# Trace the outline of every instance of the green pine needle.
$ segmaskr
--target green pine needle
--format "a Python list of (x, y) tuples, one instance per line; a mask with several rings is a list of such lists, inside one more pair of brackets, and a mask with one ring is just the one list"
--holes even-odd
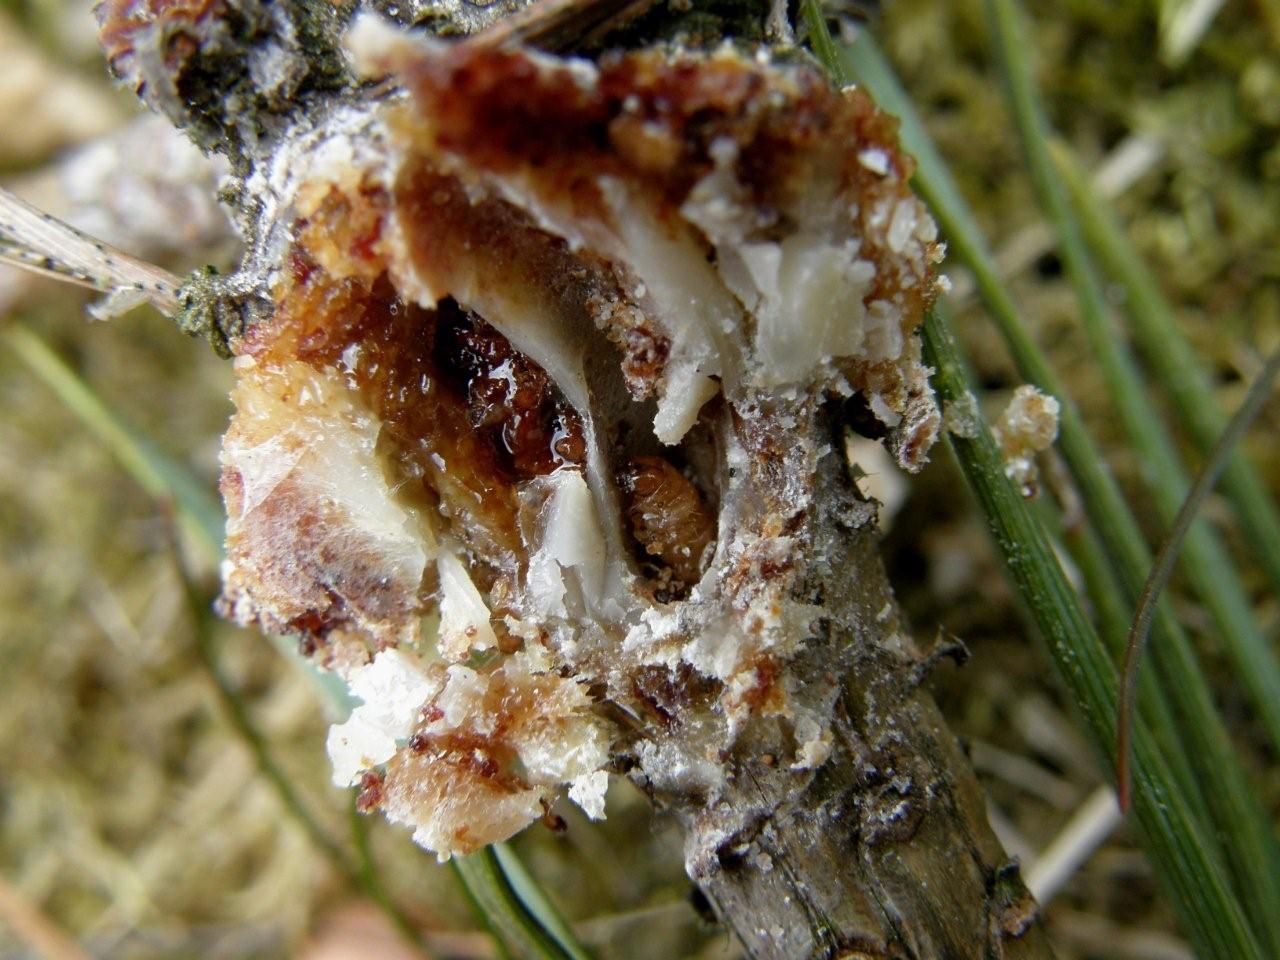
[[(1049, 147), (1089, 246), (1108, 276), (1124, 290), (1123, 308), (1136, 344), (1155, 376), (1156, 385), (1167, 393), (1177, 412), (1180, 424), (1185, 426), (1202, 454), (1207, 454), (1227, 428), (1228, 419), (1213, 396), (1208, 375), (1179, 326), (1174, 311), (1148, 266), (1142, 262), (1105, 200), (1090, 188), (1076, 160), (1062, 141), (1052, 141)], [(1275, 591), (1280, 594), (1280, 514), (1255, 466), (1241, 450), (1233, 452), (1222, 474), (1221, 488), (1239, 516), (1241, 528)]]
[[(1141, 799), (1137, 807), (1148, 845), (1188, 933), (1207, 956), (1257, 956), (1260, 949), (1232, 890), (1233, 876), (1258, 875), (1260, 857), (1240, 847), (1266, 850), (1273, 845), (1269, 825), (1245, 778), (1185, 636), (1166, 613), (1159, 624), (1167, 646), (1158, 659), (1169, 702), (1177, 705), (1189, 755), (1206, 783), (1218, 782), (1213, 797), (1214, 823), (1204, 822), (1204, 806), (1185, 790), (1186, 778), (1178, 775), (1149, 731), (1140, 726), (1137, 737), (1148, 746), (1137, 751), (1138, 783), (1166, 800)], [(900, 116), (902, 141), (918, 160), (917, 187), (932, 207), (953, 252), (969, 268), (1025, 376), (1063, 401), (1062, 448), (1109, 554), (1128, 558), (1129, 576), (1113, 576), (1135, 600), (1151, 558), (1132, 517), (1047, 361), (1026, 333), (1012, 301), (995, 273), (987, 244), (935, 148), (930, 143), (904, 91), (867, 36), (843, 52), (842, 67), (868, 87), (882, 107)], [(1013, 500), (994, 453), (953, 440), (1008, 563), (1013, 580), (1038, 627), (1047, 638), (1064, 677), (1080, 704), (1096, 746), (1110, 757), (1115, 720), (1115, 668), (1054, 563), (1034, 564), (1027, 557), (1043, 548), (1045, 538), (1020, 501)], [(950, 354), (934, 356), (934, 366), (954, 368), (956, 397), (966, 389), (953, 345)], [(950, 343), (944, 329), (934, 325), (926, 331), (932, 350)], [(826, 31), (815, 9), (806, 11), (811, 36)], [(934, 383), (945, 398), (940, 376)], [(1230, 854), (1232, 870), (1223, 861)]]

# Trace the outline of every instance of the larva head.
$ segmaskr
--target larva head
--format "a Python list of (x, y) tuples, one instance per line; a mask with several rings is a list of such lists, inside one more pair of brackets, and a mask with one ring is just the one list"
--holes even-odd
[(939, 425), (914, 334), (933, 292), (934, 225), (906, 185), (910, 166), (893, 145), (893, 126), (861, 94), (832, 92), (814, 71), (723, 53), (630, 53), (592, 64), (474, 42), (447, 47), (364, 21), (350, 41), (357, 63), (407, 91), (379, 105), (334, 112), (325, 127), (260, 173), (264, 190), (279, 196), (281, 251), (271, 271), (275, 313), (237, 342), (237, 413), (225, 445), (223, 487), (230, 513), (225, 609), (240, 620), (303, 635), (319, 662), (346, 675), (365, 704), (330, 739), (339, 783), (378, 770), (380, 805), (441, 855), (466, 852), (535, 820), (560, 784), (593, 815), (603, 808), (604, 770), (621, 755), (652, 791), (715, 796), (736, 737), (761, 718), (790, 725), (800, 768), (825, 758), (828, 693), (794, 689), (786, 665), (810, 634), (816, 608), (800, 587), (815, 550), (813, 504), (820, 461), (834, 453), (820, 412), (857, 394), (881, 422), (900, 464), (917, 468)]

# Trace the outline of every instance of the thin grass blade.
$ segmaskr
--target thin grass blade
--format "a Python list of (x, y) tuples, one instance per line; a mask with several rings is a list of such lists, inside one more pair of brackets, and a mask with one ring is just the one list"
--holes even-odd
[(537, 916), (542, 927), (556, 939), (566, 954), (574, 960), (589, 960), (589, 955), (579, 942), (565, 919), (508, 844), (494, 844), (492, 849), (499, 864), (503, 869), (514, 892), (531, 912)]
[[(1191, 486), (1174, 445), (1125, 346), (1119, 340), (1093, 260), (1049, 153), (1050, 127), (1032, 78), (1028, 41), (1016, 0), (985, 0), (996, 51), (1030, 175), (1047, 218), (1058, 237), (1059, 252), (1078, 299), (1082, 325), (1130, 442), (1144, 464), (1148, 489), (1166, 522), (1173, 525)], [(1280, 665), (1254, 619), (1248, 598), (1227, 553), (1207, 523), (1200, 519), (1189, 525), (1182, 548), (1182, 567), (1218, 627), (1217, 633), (1262, 724), (1275, 746), (1280, 749)], [(1280, 902), (1280, 860), (1274, 834), (1260, 819), (1244, 825), (1253, 833), (1239, 849), (1228, 843), (1225, 853), (1235, 872), (1235, 888), (1259, 938), (1280, 956), (1280, 916), (1274, 906)]]
[(0, 338), (114, 456), (133, 480), (153, 499), (173, 501), (184, 532), (206, 561), (215, 566), (222, 556), (223, 513), (220, 505), (209, 490), (187, 470), (160, 450), (145, 436), (104, 403), (88, 386), (41, 338), (19, 323), (11, 323), (0, 334)]
[(518, 888), (528, 891), (531, 878), (523, 869), (515, 882), (507, 869), (514, 854), (507, 848), (500, 857), (495, 845), (474, 854), (451, 861), (458, 876), (493, 932), (514, 955), (532, 960), (589, 960), (589, 955), (577, 942), (544, 895), (540, 893), (532, 903), (521, 897)]
[(383, 913), (407, 944), (425, 956), (432, 956), (426, 949), (421, 935), (408, 915), (398, 907), (384, 884), (375, 860), (370, 842), (368, 816), (360, 811), (358, 794), (353, 791), (349, 808), (350, 814), (350, 830), (355, 849), (357, 875), (359, 879), (358, 886)]
[[(953, 253), (972, 271), (979, 291), (1025, 378), (1058, 397), (1063, 404), (1060, 443), (1094, 525), (1107, 549), (1111, 575), (1097, 579), (1111, 590), (1122, 589), (1132, 604), (1141, 589), (1141, 572), (1149, 567), (1151, 556), (1132, 517), (1054, 372), (1023, 326), (1011, 298), (996, 274), (989, 248), (973, 216), (889, 65), (865, 32), (854, 44), (841, 49), (846, 76), (853, 76), (871, 91), (883, 108), (899, 117), (901, 138), (918, 163), (916, 186), (932, 207)], [(1235, 875), (1250, 875), (1260, 859), (1272, 863), (1273, 838), (1268, 821), (1246, 777), (1203, 680), (1203, 673), (1180, 626), (1162, 605), (1156, 625), (1161, 637), (1161, 653), (1156, 659), (1168, 703), (1175, 705), (1186, 747), (1181, 753), (1196, 767), (1198, 783), (1214, 786), (1206, 800), (1215, 814), (1213, 824), (1200, 826), (1201, 841), (1212, 846), (1221, 837), (1219, 853), (1232, 852)], [(1187, 911), (1199, 913), (1201, 906), (1192, 899), (1177, 902), (1187, 928), (1204, 921), (1191, 918)], [(1097, 727), (1087, 715), (1093, 735), (1111, 737), (1113, 717)], [(1174, 778), (1163, 783), (1181, 799), (1186, 779)], [(1183, 810), (1200, 825), (1196, 811), (1207, 807), (1194, 803)], [(1149, 837), (1149, 849), (1159, 862), (1158, 838)]]
[(1120, 807), (1124, 811), (1129, 807), (1131, 782), (1129, 763), (1129, 749), (1140, 662), (1149, 634), (1156, 601), (1171, 577), (1178, 552), (1191, 528), (1194, 518), (1216, 483), (1232, 451), (1266, 404), (1280, 370), (1280, 349), (1271, 356), (1251, 387), (1247, 397), (1212, 451), (1178, 513), (1167, 539), (1161, 548), (1147, 580), (1128, 635), (1122, 677), (1122, 693), (1117, 724), (1117, 776)]
[[(1030, 173), (1045, 214), (1058, 236), (1060, 254), (1080, 304), (1083, 327), (1130, 441), (1144, 463), (1147, 484), (1166, 523), (1172, 523), (1189, 491), (1191, 482), (1129, 353), (1116, 334), (1100, 280), (1048, 151), (1050, 128), (1031, 76), (1027, 41), (1014, 0), (987, 0), (987, 7), (1013, 113)], [(1226, 551), (1206, 523), (1197, 520), (1187, 534), (1183, 551), (1183, 568), (1217, 624), (1221, 639), (1272, 743), (1280, 750), (1280, 665), (1253, 618), (1249, 600)], [(1271, 903), (1280, 902), (1279, 886)], [(1275, 945), (1280, 952), (1280, 930)]]
[[(1201, 451), (1207, 454), (1227, 427), (1228, 419), (1212, 394), (1208, 375), (1179, 327), (1173, 308), (1163, 294), (1152, 272), (1140, 258), (1110, 208), (1089, 186), (1075, 158), (1060, 140), (1050, 144), (1052, 155), (1089, 245), (1110, 278), (1124, 289), (1124, 308), (1135, 342), (1155, 375), (1157, 385), (1169, 395), (1180, 419)], [(1280, 512), (1250, 459), (1239, 450), (1234, 451), (1223, 473), (1221, 485), (1239, 517), (1241, 527), (1276, 592), (1280, 593)]]
[[(1098, 538), (1088, 524), (1075, 524), (1066, 529), (1052, 509), (1045, 505), (1036, 512), (1040, 521), (1056, 544), (1069, 555), (1082, 577), (1103, 640), (1114, 658), (1122, 656), (1132, 617), (1130, 610), (1116, 587), (1112, 571)], [(1138, 692), (1143, 716), (1177, 784), (1178, 791), (1195, 817), (1211, 830), (1214, 818), (1196, 769), (1180, 736), (1178, 717), (1155, 672), (1146, 671), (1139, 678)]]
[[(1004, 475), (1002, 459), (985, 423), (979, 422), (971, 437), (948, 436), (949, 442), (987, 519), (1008, 572), (1033, 622), (1048, 644), (1062, 677), (1083, 715), (1095, 746), (1104, 756), (1113, 757), (1117, 680), (1112, 661), (1056, 560), (1044, 532), (1028, 506)], [(1159, 875), (1191, 940), (1203, 957), (1226, 958), (1265, 957), (1230, 886), (1214, 844), (1180, 794), (1175, 779), (1145, 723), (1134, 730), (1135, 774), (1143, 789), (1136, 798), (1135, 811)], [(933, 384), (943, 403), (955, 403), (972, 396), (964, 375), (957, 348), (942, 319), (935, 313), (925, 326), (925, 359), (936, 371)]]

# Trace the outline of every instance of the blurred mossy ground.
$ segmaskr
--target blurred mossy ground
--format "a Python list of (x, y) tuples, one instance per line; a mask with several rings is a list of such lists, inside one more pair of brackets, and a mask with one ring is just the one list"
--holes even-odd
[[(1250, 5), (1227, 5), (1192, 57), (1176, 69), (1159, 62), (1155, 4), (1076, 3), (1029, 2), (1039, 80), (1053, 124), (1088, 167), (1095, 167), (1129, 135), (1143, 135), (1160, 146), (1162, 157), (1118, 197), (1113, 205), (1178, 310), (1180, 324), (1212, 376), (1223, 409), (1235, 409), (1265, 356), (1280, 340), (1280, 46)], [(963, 482), (944, 454), (916, 481), (887, 541), (893, 579), (920, 635), (943, 627), (968, 641), (975, 656), (967, 668), (938, 678), (935, 688), (956, 732), (974, 742), (974, 758), (994, 805), (1036, 850), (1062, 825), (1068, 812), (1058, 805), (1103, 780), (1082, 746), (1063, 739), (1072, 721), (1070, 708), (1052, 682), (1046, 658), (1025, 636), (978, 517), (952, 492)], [(1039, 217), (997, 75), (991, 65), (982, 3), (899, 0), (888, 7), (883, 42), (996, 249)], [(1153, 540), (1163, 533), (1142, 488), (1142, 466), (1128, 446), (1077, 324), (1075, 300), (1054, 254), (1046, 253), (1010, 283), (1023, 316), (1048, 350)], [(1083, 868), (1048, 914), (1062, 955), (1124, 956), (1115, 932), (1174, 928), (1130, 832), (1124, 829)], [(1276, 761), (1248, 714), (1203, 612), (1174, 582), (1176, 606), (1205, 655), (1219, 701), (1274, 814), (1280, 812), (1280, 780)], [(955, 322), (993, 410), (1020, 379), (994, 328), (972, 302)], [(1268, 638), (1277, 638), (1280, 611), (1223, 503), (1214, 499), (1205, 511), (1225, 531)], [(1250, 433), (1248, 447), (1274, 492), (1280, 490), (1279, 407), (1274, 403)], [(1032, 762), (1058, 779), (1041, 783), (991, 748)]]
[[(290, 820), (221, 715), (193, 648), (160, 513), (103, 449), (7, 349), (0, 349), (0, 876), (99, 956), (268, 956), (292, 953), (352, 898)], [(1115, 201), (1135, 241), (1156, 269), (1227, 408), (1236, 405), (1262, 354), (1280, 339), (1280, 51), (1251, 4), (1228, 4), (1194, 54), (1177, 69), (1161, 64), (1152, 4), (1031, 2), (1041, 81), (1054, 123), (1090, 167), (1133, 132), (1156, 138), (1164, 156)], [(1037, 646), (1028, 639), (957, 474), (944, 453), (915, 481), (885, 543), (894, 581), (920, 636), (944, 629), (965, 639), (976, 656), (964, 670), (943, 669), (934, 684), (955, 730), (970, 742), (997, 817), (1034, 852), (1048, 842), (1100, 778)], [(622, 785), (611, 793), (609, 822), (590, 826), (570, 812), (564, 837), (536, 827), (517, 841), (522, 854), (608, 957), (731, 956), (727, 937), (699, 925), (682, 872), (679, 832)], [(990, 59), (979, 1), (892, 0), (878, 23), (886, 46), (996, 247), (1038, 217)], [(20, 319), (45, 337), (114, 409), (214, 484), (218, 438), (228, 415), (228, 367), (145, 310), (107, 325), (85, 321), (82, 296), (49, 285), (31, 298)], [(1084, 867), (1048, 913), (1061, 956), (1177, 956), (1174, 926), (1131, 836), (1124, 829)], [(336, 834), (344, 830), (347, 798), (328, 785), (324, 717), (306, 677), (259, 638), (219, 625), (221, 654), (281, 762)], [(1126, 448), (1073, 320), (1074, 303), (1051, 253), (1013, 280), (1016, 297), (1139, 504), (1140, 466)], [(395, 895), (427, 929), (458, 932), (475, 926), (450, 877), (395, 830), (373, 823), (378, 862)], [(9, 25), (53, 66), (48, 82), (68, 77), (108, 89), (87, 44), (87, 4), (6, 3)], [(968, 308), (957, 324), (993, 403), (1019, 381), (999, 341), (977, 308)], [(1246, 747), (1257, 741), (1193, 601), (1182, 596), (1178, 609), (1201, 638), (1232, 728)], [(12, 136), (0, 139), (0, 171), (31, 170), (77, 139), (73, 129), (45, 138), (38, 154)], [(1280, 462), (1275, 406), (1252, 432), (1251, 449), (1276, 490)], [(1233, 535), (1264, 628), (1275, 638), (1280, 612)], [(1277, 810), (1280, 784), (1275, 757), (1253, 747), (1247, 753)], [(34, 141), (56, 121), (35, 101), (22, 125)], [(21, 956), (20, 946), (0, 929), (0, 956)], [(1215, 502), (1208, 511), (1232, 535), (1228, 512)]]

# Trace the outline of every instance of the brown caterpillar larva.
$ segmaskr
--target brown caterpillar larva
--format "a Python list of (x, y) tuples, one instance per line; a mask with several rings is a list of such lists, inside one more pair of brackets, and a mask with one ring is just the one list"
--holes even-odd
[(641, 456), (632, 459), (620, 473), (619, 484), (624, 495), (625, 513), (630, 531), (638, 546), (642, 566), (649, 567), (656, 582), (655, 597), (663, 602), (683, 597), (701, 577), (708, 549), (713, 544), (716, 534), (715, 520), (694, 484), (664, 458), (653, 456)]

